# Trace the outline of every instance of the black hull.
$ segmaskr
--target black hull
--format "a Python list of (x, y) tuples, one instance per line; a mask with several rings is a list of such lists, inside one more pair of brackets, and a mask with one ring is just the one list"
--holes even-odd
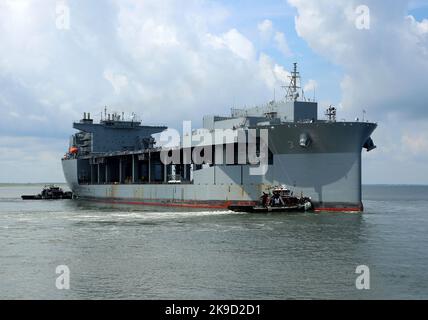
[(284, 213), (303, 212), (307, 211), (304, 205), (300, 205), (302, 206), (298, 206), (276, 207), (271, 207), (249, 206), (231, 206), (230, 205), (229, 210), (236, 212), (260, 213), (268, 213), (273, 212)]

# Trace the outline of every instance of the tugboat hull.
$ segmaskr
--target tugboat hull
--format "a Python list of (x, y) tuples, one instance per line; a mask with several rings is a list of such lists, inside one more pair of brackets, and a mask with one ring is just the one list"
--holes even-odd
[(231, 206), (230, 205), (229, 210), (236, 212), (240, 212), (259, 213), (266, 213), (275, 212), (282, 213), (303, 212), (308, 211), (305, 207), (304, 205), (299, 205), (297, 206), (273, 207), (253, 206)]
[(64, 192), (61, 188), (53, 186), (45, 186), (45, 187), (40, 194), (34, 195), (23, 195), (21, 196), (22, 200), (54, 200), (67, 199), (71, 199), (74, 197), (73, 196), (72, 192)]

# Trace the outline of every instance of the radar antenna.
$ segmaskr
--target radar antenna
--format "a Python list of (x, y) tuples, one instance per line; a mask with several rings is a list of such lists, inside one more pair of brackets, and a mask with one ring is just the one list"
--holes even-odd
[(327, 109), (325, 113), (325, 114), (330, 122), (335, 122), (336, 120), (336, 112), (337, 112), (336, 108), (330, 105)]

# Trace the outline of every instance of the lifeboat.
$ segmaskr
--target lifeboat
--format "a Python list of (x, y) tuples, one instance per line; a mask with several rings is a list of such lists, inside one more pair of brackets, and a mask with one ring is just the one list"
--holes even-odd
[(72, 154), (77, 154), (78, 152), (78, 148), (76, 147), (70, 147), (69, 149), (69, 153)]

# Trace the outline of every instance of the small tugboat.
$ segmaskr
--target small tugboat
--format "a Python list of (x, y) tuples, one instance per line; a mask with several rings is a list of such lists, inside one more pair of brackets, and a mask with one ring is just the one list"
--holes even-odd
[(307, 211), (312, 209), (312, 205), (310, 197), (304, 197), (302, 193), (299, 197), (295, 196), (289, 189), (284, 186), (280, 186), (272, 188), (272, 193), (266, 194), (268, 193), (263, 192), (263, 194), (260, 198), (260, 203), (255, 206), (233, 206), (229, 207), (230, 210), (238, 212), (252, 212), (256, 213), (279, 212), (296, 212)]
[(51, 200), (68, 199), (72, 199), (72, 192), (64, 192), (61, 188), (54, 185), (45, 185), (43, 189), (40, 194), (36, 195), (23, 195), (20, 197), (24, 200)]

